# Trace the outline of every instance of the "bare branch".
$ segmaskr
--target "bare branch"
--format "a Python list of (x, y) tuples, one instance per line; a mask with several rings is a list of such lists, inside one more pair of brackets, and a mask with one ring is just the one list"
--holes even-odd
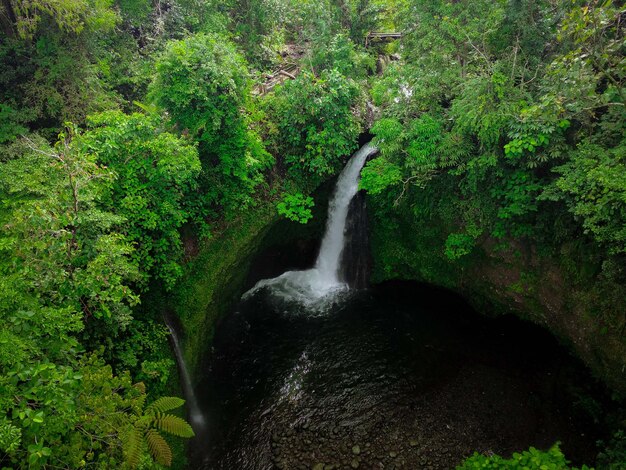
[(402, 181), (403, 187), (401, 194), (398, 196), (394, 202), (394, 206), (397, 206), (407, 190), (408, 187), (410, 182), (419, 178), (426, 176), (423, 174), (415, 174), (406, 179), (406, 180)]
[(492, 67), (491, 61), (488, 58), (477, 46), (475, 46), (468, 34), (464, 30), (464, 33), (468, 41), (471, 46), (486, 62), (490, 70)]
[(46, 152), (36, 147), (35, 143), (25, 135), (22, 135), (23, 140), (25, 141), (27, 146), (32, 150), (38, 153), (49, 157), (54, 158), (62, 162), (64, 162), (63, 158), (59, 155), (59, 154)]

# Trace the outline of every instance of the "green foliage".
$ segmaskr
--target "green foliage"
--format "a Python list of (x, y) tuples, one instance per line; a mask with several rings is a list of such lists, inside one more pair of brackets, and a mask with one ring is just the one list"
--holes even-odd
[(206, 215), (208, 210), (219, 205), (229, 213), (241, 209), (250, 203), (250, 194), (262, 180), (261, 170), (265, 169), (273, 161), (257, 135), (248, 126), (249, 91), (250, 85), (246, 64), (233, 45), (222, 37), (208, 34), (197, 34), (184, 40), (170, 42), (156, 65), (156, 78), (151, 87), (151, 95), (158, 105), (165, 109), (178, 128), (189, 134), (198, 142), (203, 171), (200, 186), (203, 193), (199, 202), (201, 214)]
[(147, 18), (151, 11), (151, 6), (149, 1), (145, 0), (119, 0), (118, 2), (122, 18), (130, 23), (140, 25), (145, 24)]
[(350, 154), (357, 147), (356, 140), (361, 128), (359, 121), (353, 114), (353, 108), (359, 104), (360, 91), (355, 82), (334, 70), (322, 72), (319, 78), (303, 71), (295, 80), (288, 81), (266, 100), (267, 112), (275, 122), (277, 132), (271, 137), (275, 153), (282, 156), (281, 164), (286, 166), (291, 175), (299, 181), (304, 182), (310, 179), (317, 183), (323, 178), (333, 174), (341, 167), (343, 157)]
[(290, 6), (288, 13), (288, 26), (293, 30), (293, 34), (297, 40), (302, 43), (323, 43), (327, 41), (342, 28), (342, 23), (346, 26), (347, 17), (346, 13), (349, 15), (345, 8), (347, 5), (343, 2), (339, 2), (331, 0), (288, 0), (286, 3)]
[(171, 287), (182, 271), (178, 263), (181, 257), (182, 246), (178, 230), (191, 216), (183, 201), (196, 189), (196, 179), (200, 172), (200, 163), (195, 146), (182, 139), (162, 130), (157, 116), (140, 114), (125, 115), (117, 110), (91, 116), (88, 121), (89, 129), (80, 138), (78, 144), (80, 151), (91, 156), (115, 173), (116, 177), (113, 183), (100, 199), (102, 205), (125, 220), (123, 232), (135, 247), (133, 256), (144, 273), (153, 275), (165, 282), (166, 286)]
[[(402, 172), (393, 174), (391, 181), (406, 181), (398, 197), (410, 200), (398, 210), (406, 212), (420, 190), (429, 191), (442, 202), (431, 215), (441, 217), (460, 227), (472, 223), (481, 231), (500, 237), (538, 237), (542, 242), (549, 238), (550, 220), (541, 207), (558, 210), (557, 205), (546, 206), (545, 201), (565, 201), (571, 217), (581, 221), (582, 228), (608, 249), (607, 255), (623, 253), (623, 207), (621, 170), (623, 131), (623, 100), (617, 90), (622, 82), (623, 58), (616, 55), (617, 12), (610, 2), (590, 8), (569, 7), (559, 31), (557, 25), (563, 12), (551, 11), (548, 4), (506, 4), (502, 1), (483, 9), (478, 1), (469, 6), (451, 3), (415, 1), (409, 6), (416, 15), (405, 15), (408, 29), (415, 28), (406, 45), (406, 65), (390, 68), (383, 78), (382, 90), (374, 89), (374, 97), (384, 109), (383, 116), (372, 128), (384, 159), (378, 163), (380, 176), (387, 161)], [(457, 248), (469, 244), (471, 239), (453, 232), (447, 242), (447, 254), (456, 258)], [(561, 49), (550, 57), (541, 56), (544, 42), (561, 38)], [(393, 183), (370, 187), (373, 197), (386, 190), (398, 194)], [(473, 220), (465, 208), (477, 207), (481, 207), (480, 220)], [(443, 191), (451, 177), (457, 181), (452, 193)], [(589, 111), (595, 109), (605, 109), (595, 123)], [(590, 139), (575, 131), (583, 127), (593, 135)], [(532, 10), (536, 16), (530, 20), (524, 12)], [(542, 69), (549, 72), (541, 78)]]
[(15, 426), (5, 419), (2, 423), (0, 429), (0, 449), (6, 454), (11, 454), (15, 452), (19, 447), (21, 441), (21, 437), (22, 433), (21, 429)]
[(154, 460), (161, 465), (172, 466), (172, 452), (169, 445), (158, 431), (162, 431), (176, 436), (188, 438), (193, 437), (194, 433), (191, 427), (186, 421), (179, 417), (165, 412), (181, 407), (185, 401), (176, 397), (161, 397), (148, 406), (142, 412), (141, 408), (136, 409), (136, 417), (123, 434), (123, 441), (125, 460), (131, 469), (137, 468), (141, 462), (142, 454), (147, 450)]
[(0, 144), (10, 141), (12, 141), (19, 135), (24, 133), (28, 130), (20, 124), (20, 117), (18, 112), (9, 106), (0, 103)]
[(391, 9), (395, 6), (390, 2), (384, 2), (386, 5), (380, 2), (369, 0), (358, 0), (351, 2), (350, 36), (354, 42), (358, 44), (363, 42), (368, 32), (377, 30), (386, 9)]
[(296, 193), (294, 194), (286, 194), (282, 201), (277, 204), (277, 209), (279, 214), (284, 216), (290, 220), (305, 224), (311, 219), (313, 215), (311, 209), (314, 205), (313, 198), (309, 196), (305, 196), (300, 193)]
[(59, 34), (44, 34), (35, 41), (22, 42), (12, 39), (0, 41), (0, 60), (3, 64), (3, 72), (0, 76), (0, 140), (9, 142), (30, 129), (35, 129), (48, 140), (53, 141), (65, 121), (82, 122), (87, 113), (101, 110), (105, 107), (114, 105), (114, 97), (99, 81), (90, 61), (89, 52), (84, 46), (88, 36), (97, 34), (85, 32), (78, 36), (65, 37)]
[[(497, 455), (489, 457), (476, 453), (465, 461), (462, 465), (457, 466), (457, 470), (486, 469), (520, 469), (563, 470), (570, 469), (575, 470), (574, 467), (570, 467), (568, 462), (557, 444), (547, 451), (541, 451), (532, 447), (528, 450), (521, 453), (514, 453), (512, 459), (505, 459)], [(584, 470), (591, 470), (589, 466), (584, 465), (579, 469)]]
[(554, 60), (549, 69), (555, 80), (566, 80), (569, 86), (556, 88), (553, 93), (559, 97), (564, 108), (581, 116), (592, 122), (595, 117), (596, 106), (618, 106), (619, 113), (623, 115), (623, 107), (626, 100), (623, 89), (626, 59), (623, 54), (623, 37), (621, 31), (621, 13), (620, 6), (610, 0), (590, 5), (579, 5), (573, 4), (565, 16), (556, 39), (570, 46)]
[(346, 36), (342, 34), (338, 34), (329, 39), (328, 43), (317, 44), (315, 49), (312, 54), (311, 63), (313, 69), (319, 72), (333, 69), (337, 71), (341, 74), (353, 78), (364, 78), (367, 74), (372, 72), (375, 68), (374, 58), (363, 51), (359, 51), (351, 40)]
[[(520, 222), (525, 216), (538, 210), (536, 199), (541, 186), (536, 178), (531, 174), (526, 171), (518, 170), (511, 174), (502, 182), (502, 186), (494, 186), (492, 190), (492, 195), (500, 202), (497, 216), (499, 220), (494, 231), (494, 235), (498, 237), (503, 237), (509, 234), (510, 229), (512, 235), (518, 237), (526, 235), (530, 235), (531, 228)], [(514, 225), (509, 224), (517, 219), (518, 223)]]
[[(11, 222), (3, 227), (4, 250), (11, 249), (11, 257), (7, 258), (5, 267), (13, 276), (23, 270), (22, 278), (13, 280), (23, 289), (46, 289), (59, 293), (50, 299), (53, 305), (64, 306), (68, 300), (76, 312), (82, 311), (89, 316), (112, 319), (116, 322), (125, 322), (129, 312), (128, 307), (136, 303), (137, 298), (129, 287), (129, 282), (137, 280), (138, 268), (130, 259), (132, 249), (127, 239), (113, 229), (123, 220), (112, 213), (101, 209), (96, 202), (107, 190), (114, 176), (111, 170), (98, 164), (92, 156), (87, 156), (75, 151), (70, 142), (71, 134), (61, 134), (61, 140), (53, 150), (40, 140), (27, 138), (9, 148), (9, 159), (2, 163), (0, 174), (0, 189), (5, 196), (3, 211)], [(37, 301), (47, 305), (48, 300), (44, 298)]]
[(372, 128), (372, 133), (374, 133), (382, 155), (395, 162), (401, 163), (408, 170), (415, 174), (420, 174), (424, 175), (437, 168), (439, 161), (443, 156), (440, 145), (443, 135), (443, 127), (441, 121), (428, 114), (424, 114), (420, 118), (410, 120), (404, 126), (399, 120), (391, 118), (381, 119)]
[(23, 38), (31, 38), (37, 30), (42, 19), (47, 16), (52, 19), (61, 30), (73, 33), (80, 33), (86, 25), (98, 29), (112, 29), (118, 17), (112, 7), (113, 0), (32, 0), (20, 1), (10, 0), (3, 5), (10, 10), (7, 15), (15, 18), (14, 26), (19, 36)]
[[(78, 344), (74, 336), (82, 327), (83, 314), (109, 318), (117, 325), (126, 321), (130, 306), (136, 302), (136, 298), (126, 284), (137, 273), (127, 256), (129, 245), (120, 237), (111, 233), (111, 225), (117, 221), (115, 217), (96, 208), (93, 202), (111, 176), (107, 170), (74, 152), (66, 144), (69, 136), (65, 135), (57, 147), (51, 148), (33, 136), (11, 146), (0, 166), (0, 190), (3, 196), (2, 255), (0, 293), (0, 314), (4, 327), (0, 349), (1, 364), (4, 407), (11, 426), (21, 430), (21, 443), (13, 442), (12, 458), (17, 462), (26, 458), (34, 468), (40, 468), (50, 456), (50, 448), (42, 444), (57, 442), (71, 434), (79, 416), (74, 403), (83, 376), (75, 367)], [(96, 281), (102, 274), (93, 269), (98, 262), (98, 256), (108, 256), (110, 271), (114, 276), (107, 286)], [(55, 448), (55, 458), (69, 458), (71, 450), (60, 445)], [(106, 254), (86, 248), (99, 243), (108, 245)], [(84, 288), (95, 284), (101, 286), (84, 296)], [(113, 246), (120, 249), (109, 252)]]
[(375, 195), (382, 193), (388, 187), (399, 183), (402, 179), (402, 170), (396, 165), (387, 161), (383, 156), (369, 161), (362, 171), (359, 187), (365, 190), (370, 194)]
[(447, 258), (453, 260), (460, 258), (470, 253), (474, 247), (475, 243), (475, 239), (466, 233), (450, 233), (445, 242), (445, 249), (444, 251)]
[(510, 116), (519, 113), (519, 106), (523, 97), (522, 91), (518, 88), (513, 87), (510, 79), (500, 72), (493, 72), (490, 76), (486, 75), (469, 80), (465, 83), (460, 94), (456, 97), (450, 110), (450, 114), (455, 120), (456, 128), (462, 133), (468, 133), (476, 136), (482, 147), (487, 149), (499, 144), (501, 138), (505, 134), (510, 121)]
[(246, 92), (249, 88), (248, 72), (244, 60), (231, 43), (216, 35), (208, 34), (196, 34), (183, 40), (169, 42), (163, 54), (157, 62), (155, 81), (152, 85), (152, 96), (159, 106), (166, 109), (176, 124), (201, 140), (214, 145), (222, 135), (227, 135), (229, 123), (240, 124), (239, 107), (244, 105)]
[(570, 210), (582, 223), (584, 230), (600, 243), (608, 247), (611, 253), (626, 253), (626, 141), (622, 141), (618, 147), (607, 149), (599, 145), (584, 141), (572, 154), (571, 160), (554, 170), (562, 176), (555, 181), (555, 197), (565, 200)]
[(401, 116), (404, 112), (404, 105), (412, 96), (413, 91), (411, 85), (408, 81), (407, 67), (411, 67), (410, 64), (400, 64), (396, 62), (391, 62), (385, 69), (383, 75), (378, 77), (371, 85), (371, 95), (372, 103), (377, 106), (388, 106), (389, 112), (385, 114), (382, 118), (375, 122), (374, 126), (380, 122), (391, 117)]
[(180, 407), (184, 405), (184, 400), (177, 397), (161, 397), (148, 406), (144, 412), (154, 415), (158, 413), (164, 413)]
[(227, 0), (222, 2), (222, 6), (228, 13), (234, 38), (251, 62), (260, 65), (267, 65), (273, 63), (279, 56), (279, 52), (284, 43), (284, 29), (289, 21), (290, 8), (287, 0)]
[[(169, 381), (175, 374), (175, 362), (169, 355), (167, 349), (169, 332), (165, 326), (150, 319), (146, 319), (142, 312), (136, 311), (132, 322), (121, 332), (115, 336), (115, 341), (111, 341), (110, 332), (104, 331), (97, 325), (88, 325), (85, 336), (100, 344), (106, 344), (107, 348), (102, 354), (104, 358), (118, 369), (130, 371), (135, 379), (149, 383), (153, 394), (164, 394), (168, 392), (167, 387)], [(151, 311), (151, 306), (142, 306), (142, 310)]]
[(406, 138), (408, 143), (406, 164), (407, 166), (421, 169), (434, 168), (436, 165), (438, 147), (442, 134), (442, 126), (440, 121), (427, 114), (425, 114), (411, 123)]

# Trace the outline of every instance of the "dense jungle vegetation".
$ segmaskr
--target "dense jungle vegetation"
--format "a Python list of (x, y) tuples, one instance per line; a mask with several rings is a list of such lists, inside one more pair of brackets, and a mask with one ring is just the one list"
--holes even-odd
[[(180, 437), (191, 437), (191, 427), (173, 411), (184, 403), (175, 396), (176, 370), (156, 297), (175, 291), (195, 246), (216, 236), (241, 215), (271, 203), (282, 216), (304, 224), (312, 217), (313, 190), (338, 172), (369, 127), (381, 154), (366, 165), (361, 178), (378, 232), (397, 236), (386, 244), (374, 241), (382, 271), (400, 278), (412, 270), (429, 270), (412, 241), (425, 233), (441, 233), (442, 245), (434, 248), (451, 269), (461, 269), (488, 243), (494, 250), (517, 244), (562, 261), (573, 279), (591, 282), (586, 297), (579, 299), (601, 333), (626, 342), (626, 182), (624, 12), (622, 2), (565, 0), (2, 0), (0, 7), (0, 357), (0, 468), (155, 468), (184, 462)], [(461, 468), (565, 468), (565, 458), (556, 447), (548, 452), (528, 451), (509, 459), (474, 455)], [(595, 463), (599, 468), (626, 468), (626, 439), (616, 423), (615, 436)], [(284, 62), (297, 62), (299, 74), (265, 94), (257, 87)], [(366, 33), (377, 29), (402, 31), (402, 40), (365, 46)]]

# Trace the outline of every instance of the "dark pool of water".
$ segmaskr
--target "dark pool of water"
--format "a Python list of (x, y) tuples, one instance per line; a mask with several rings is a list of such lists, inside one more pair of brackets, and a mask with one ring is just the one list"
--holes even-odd
[(599, 431), (586, 414), (590, 381), (584, 369), (545, 331), (514, 318), (491, 319), (478, 315), (450, 292), (411, 283), (390, 283), (356, 294), (324, 315), (315, 316), (274, 305), (261, 293), (236, 309), (217, 329), (213, 350), (197, 392), (210, 426), (206, 435), (192, 443), (192, 468), (228, 469), (313, 468), (370, 468), (451, 469), (474, 451), (507, 454), (533, 446), (545, 449), (560, 440), (565, 454), (576, 462), (592, 462)]

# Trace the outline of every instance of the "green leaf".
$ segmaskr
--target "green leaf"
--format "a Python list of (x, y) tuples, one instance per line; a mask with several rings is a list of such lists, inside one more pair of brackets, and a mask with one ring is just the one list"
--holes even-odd
[(162, 413), (183, 406), (186, 401), (178, 397), (161, 397), (155, 401), (146, 408), (146, 413), (151, 414)]
[(190, 438), (195, 435), (190, 425), (183, 419), (173, 415), (168, 414), (166, 415), (159, 415), (155, 416), (154, 421), (155, 425), (158, 429), (180, 437)]

